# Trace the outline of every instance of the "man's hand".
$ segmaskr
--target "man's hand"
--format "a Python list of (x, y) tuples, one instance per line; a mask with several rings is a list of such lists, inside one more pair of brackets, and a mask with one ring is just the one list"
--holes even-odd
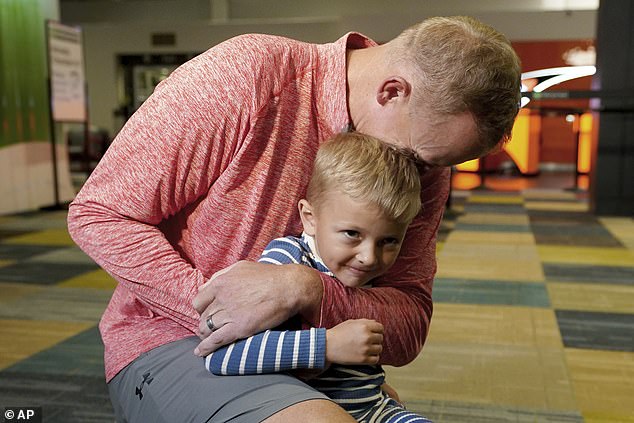
[[(275, 265), (244, 261), (240, 261), (214, 274), (207, 283), (201, 286), (193, 302), (194, 307), (201, 316), (198, 335), (202, 340), (194, 352), (198, 355), (204, 356), (227, 344), (277, 326), (296, 314), (320, 306), (323, 289), (319, 275), (317, 271), (301, 265)], [(213, 323), (214, 331), (210, 330), (207, 324), (208, 315)]]
[(329, 362), (346, 365), (359, 365), (363, 364), (374, 365), (378, 363), (380, 355), (382, 351), (383, 337), (383, 325), (377, 321), (365, 319), (360, 319), (356, 320), (347, 320), (326, 331), (326, 360)]

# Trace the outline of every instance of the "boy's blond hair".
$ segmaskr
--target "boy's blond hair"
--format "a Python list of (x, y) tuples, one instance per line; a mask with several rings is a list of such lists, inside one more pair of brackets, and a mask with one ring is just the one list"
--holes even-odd
[(420, 195), (421, 189), (419, 173), (413, 159), (406, 153), (373, 137), (356, 132), (338, 134), (319, 148), (307, 192), (306, 198), (317, 209), (324, 200), (327, 193), (336, 190), (359, 201), (376, 205), (391, 219), (401, 223), (409, 223), (419, 212), (421, 205)]

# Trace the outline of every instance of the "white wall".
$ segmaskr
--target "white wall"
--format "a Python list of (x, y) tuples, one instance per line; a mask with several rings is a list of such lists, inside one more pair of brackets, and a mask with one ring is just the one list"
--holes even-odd
[[(332, 41), (351, 30), (359, 31), (379, 41), (386, 41), (397, 35), (402, 29), (429, 16), (464, 14), (472, 15), (497, 28), (513, 40), (591, 39), (595, 37), (597, 0), (566, 1), (516, 0), (389, 0), (255, 0), (135, 0), (114, 2), (103, 0), (63, 0), (61, 6), (62, 22), (72, 24), (80, 24), (84, 29), (90, 117), (92, 124), (108, 129), (112, 134), (118, 130), (118, 121), (112, 113), (118, 108), (117, 55), (128, 54), (189, 53), (203, 51), (216, 44), (235, 35), (250, 32), (270, 33), (320, 43)], [(176, 47), (158, 48), (151, 45), (151, 33), (174, 32), (177, 42)]]
[[(84, 33), (85, 57), (89, 99), (89, 111), (91, 124), (107, 129), (113, 134), (118, 128), (118, 120), (113, 113), (118, 106), (117, 56), (131, 54), (188, 53), (203, 52), (212, 46), (236, 35), (255, 32), (276, 34), (294, 38), (319, 42), (327, 42), (337, 38), (342, 34), (337, 22), (302, 23), (272, 25), (244, 24), (219, 24), (211, 25), (198, 23), (180, 26), (172, 24), (150, 24), (144, 23), (132, 25), (118, 24), (93, 24), (83, 25)], [(172, 32), (176, 34), (177, 46), (168, 48), (151, 47), (151, 34), (157, 32)]]

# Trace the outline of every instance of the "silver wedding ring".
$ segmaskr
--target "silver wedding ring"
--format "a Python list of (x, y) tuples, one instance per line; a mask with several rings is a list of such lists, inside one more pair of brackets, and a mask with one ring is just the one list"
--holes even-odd
[(216, 328), (214, 324), (212, 319), (212, 315), (208, 315), (206, 319), (206, 324), (210, 331), (213, 332)]

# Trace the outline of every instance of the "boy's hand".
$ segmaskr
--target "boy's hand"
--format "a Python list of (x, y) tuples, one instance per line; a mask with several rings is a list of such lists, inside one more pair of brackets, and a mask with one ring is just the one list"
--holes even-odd
[(326, 360), (329, 362), (346, 365), (359, 365), (363, 364), (372, 365), (376, 365), (382, 352), (383, 334), (384, 329), (382, 324), (376, 321), (367, 319), (360, 319), (356, 320), (348, 320), (326, 331)]

